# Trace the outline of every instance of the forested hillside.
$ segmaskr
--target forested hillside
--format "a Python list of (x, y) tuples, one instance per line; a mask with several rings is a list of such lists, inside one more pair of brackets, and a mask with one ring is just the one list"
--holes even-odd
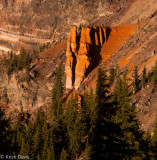
[[(157, 126), (156, 124), (152, 135), (149, 131), (145, 132), (141, 130), (138, 122), (136, 109), (131, 104), (131, 100), (130, 96), (138, 91), (149, 83), (152, 83), (155, 87), (157, 84), (157, 61), (156, 64), (149, 75), (144, 67), (143, 74), (141, 81), (138, 77), (137, 67), (134, 71), (134, 80), (131, 86), (128, 85), (128, 81), (126, 74), (119, 76), (118, 69), (110, 69), (110, 76), (107, 76), (107, 71), (100, 67), (98, 71), (96, 86), (96, 92), (91, 88), (90, 92), (85, 91), (81, 101), (78, 94), (72, 94), (71, 97), (65, 105), (63, 95), (63, 86), (62, 81), (63, 67), (61, 63), (57, 70), (55, 83), (52, 92), (51, 118), (48, 122), (44, 112), (41, 107), (38, 111), (34, 122), (30, 121), (29, 114), (20, 112), (15, 123), (11, 125), (11, 122), (6, 118), (2, 106), (0, 112), (1, 131), (1, 154), (22, 155), (30, 158), (31, 159), (65, 160), (72, 159), (91, 159), (93, 160), (98, 159), (102, 160), (119, 159), (119, 160), (126, 159), (133, 159), (137, 160), (150, 159), (157, 159), (156, 145), (157, 141), (156, 137), (157, 131)], [(112, 94), (110, 88), (115, 80), (114, 92)]]

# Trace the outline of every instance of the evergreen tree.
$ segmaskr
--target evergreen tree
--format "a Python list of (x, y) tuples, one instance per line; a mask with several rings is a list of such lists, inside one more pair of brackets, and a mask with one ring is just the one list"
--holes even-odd
[[(157, 159), (157, 118), (156, 121), (155, 125), (154, 134), (152, 139), (152, 143), (153, 151), (152, 150), (153, 154), (153, 158), (154, 160)], [(157, 117), (157, 116), (156, 115), (156, 117)]]
[(53, 145), (51, 146), (50, 147), (48, 151), (48, 153), (47, 160), (56, 160), (55, 155), (54, 146)]
[(157, 60), (155, 66), (153, 69), (153, 75), (152, 80), (154, 85), (157, 84)]
[(68, 154), (66, 150), (63, 148), (60, 156), (60, 160), (69, 160)]
[(145, 86), (147, 82), (147, 70), (145, 66), (142, 72), (142, 87), (146, 87)]
[(30, 62), (31, 60), (29, 56), (26, 52), (24, 48), (22, 48), (18, 57), (18, 62), (17, 69), (19, 70), (26, 69), (28, 72), (30, 69)]
[(34, 139), (33, 150), (33, 156), (35, 160), (36, 158), (37, 157), (41, 157), (41, 155), (43, 147), (43, 140), (42, 139), (40, 127), (38, 126), (36, 129), (36, 131), (34, 135)]
[(63, 112), (62, 106), (63, 102), (62, 96), (63, 98), (63, 86), (62, 82), (63, 70), (63, 66), (61, 62), (57, 69), (55, 82), (53, 87), (52, 94), (52, 110), (51, 114), (52, 118), (52, 131), (54, 147), (55, 156), (58, 157), (61, 153), (62, 149), (64, 146), (66, 142), (65, 127), (63, 124), (62, 114)]
[(142, 140), (141, 145), (140, 143), (142, 155), (141, 159), (146, 160), (152, 160), (152, 149), (153, 151), (152, 145), (151, 136), (149, 132), (148, 132), (144, 134)]
[(69, 144), (70, 142), (69, 147), (69, 152), (73, 153), (72, 154), (76, 153), (77, 147), (78, 149), (78, 143), (80, 142), (76, 142), (77, 140), (77, 135), (75, 135), (75, 132), (74, 127), (76, 130), (75, 124), (77, 117), (78, 106), (78, 102), (77, 95), (74, 96), (72, 95), (67, 107), (64, 119), (66, 126), (68, 134)]
[(140, 88), (139, 87), (139, 77), (138, 73), (137, 66), (134, 67), (133, 81), (133, 86), (135, 94)]
[(34, 126), (34, 130), (33, 145), (33, 156), (34, 158), (38, 157), (38, 158), (42, 157), (42, 153), (44, 145), (43, 142), (45, 139), (44, 135), (46, 134), (44, 132), (46, 131), (43, 131), (43, 126), (45, 129), (45, 125), (44, 125), (46, 122), (45, 114), (42, 109), (43, 108), (39, 108), (39, 109), (36, 116), (36, 120)]
[(89, 144), (91, 145), (91, 149), (88, 154), (90, 159), (104, 159), (104, 154), (103, 156), (104, 148), (103, 146), (104, 142), (104, 136), (103, 132), (104, 124), (103, 118), (104, 120), (104, 115), (102, 115), (104, 104), (106, 96), (105, 94), (106, 94), (105, 82), (104, 82), (106, 77), (105, 76), (102, 69), (100, 67), (98, 70), (97, 82), (96, 91), (96, 97), (95, 99), (96, 103), (95, 107), (93, 111), (93, 118), (91, 131), (89, 141), (90, 139)]
[(90, 128), (95, 118), (94, 116), (94, 112), (96, 103), (95, 104), (95, 99), (92, 87), (89, 94), (87, 106), (89, 106), (87, 108), (89, 112), (90, 116), (89, 114), (90, 118)]
[(6, 118), (4, 109), (1, 107), (0, 108), (0, 154), (7, 154), (9, 153), (10, 139), (11, 131), (10, 124), (10, 120)]
[(114, 128), (112, 122), (113, 108), (112, 104), (109, 101), (108, 90), (108, 86), (106, 83), (107, 78), (105, 72), (105, 71), (100, 68), (98, 69), (97, 84), (96, 91), (95, 106), (93, 114), (93, 119), (91, 125), (92, 123), (89, 139), (89, 147), (87, 155), (88, 155), (88, 159), (97, 159), (101, 160), (106, 159), (114, 159), (114, 156), (112, 156), (112, 149), (113, 143), (114, 143), (112, 139), (113, 139), (111, 130)]
[(42, 109), (41, 106), (38, 110), (36, 117), (35, 123), (34, 126), (35, 131), (37, 127), (38, 129), (38, 126), (41, 130), (43, 125), (44, 126), (46, 119), (45, 114)]
[(26, 141), (25, 145), (26, 143), (26, 148), (28, 148), (28, 154), (26, 154), (30, 157), (33, 157), (33, 145), (34, 143), (33, 142), (34, 138), (33, 140), (34, 134), (34, 128), (31, 122), (29, 120), (28, 125), (25, 132), (25, 143)]
[(14, 126), (13, 127), (13, 131), (12, 142), (12, 146), (11, 144), (12, 148), (12, 152), (15, 154), (19, 154), (20, 150), (21, 150), (22, 140), (25, 136), (25, 128), (26, 130), (25, 125), (24, 127), (22, 120), (23, 122), (23, 118), (21, 113), (19, 113), (19, 114), (16, 121)]
[(128, 87), (126, 76), (125, 74), (122, 81), (119, 77), (119, 79), (115, 87), (114, 94), (114, 99), (116, 106), (116, 114), (114, 118), (116, 120), (114, 120), (120, 127), (122, 135), (119, 137), (120, 141), (119, 156), (120, 154), (123, 159), (130, 159), (139, 154), (139, 150), (141, 137), (142, 136), (140, 131), (139, 130), (139, 125), (137, 120), (136, 113), (133, 107), (131, 106), (130, 105), (130, 101)]
[(49, 150), (49, 146), (53, 145), (49, 143), (51, 143), (50, 136), (50, 134), (48, 130), (49, 129), (47, 129), (45, 127), (44, 126), (43, 129), (45, 128), (45, 129), (47, 130), (45, 136), (44, 139), (44, 144), (42, 154), (42, 159), (47, 159)]
[(60, 120), (60, 117), (62, 113), (62, 107), (63, 99), (62, 101), (63, 92), (63, 88), (62, 81), (63, 71), (62, 69), (63, 67), (61, 63), (60, 64), (58, 68), (57, 67), (56, 78), (52, 92), (52, 114), (53, 120)]
[(51, 133), (50, 138), (51, 136), (51, 142), (54, 148), (54, 153), (56, 157), (59, 157), (61, 153), (63, 147), (67, 145), (67, 141), (66, 143), (67, 140), (65, 132), (65, 126), (63, 124), (62, 119), (58, 121), (53, 121), (53, 124), (51, 126)]
[(109, 71), (109, 84), (111, 85), (113, 83), (116, 76), (116, 70), (114, 68), (110, 68)]
[(23, 138), (22, 137), (22, 142), (20, 151), (20, 155), (24, 155), (25, 156), (29, 155), (29, 145), (27, 141)]
[(67, 130), (69, 142), (69, 151), (73, 157), (77, 158), (82, 152), (85, 148), (86, 136), (88, 135), (90, 126), (90, 120), (89, 101), (89, 96), (87, 92), (85, 92), (83, 97), (82, 100), (81, 104), (79, 103), (78, 105), (78, 96), (76, 93), (75, 96), (72, 95), (70, 100), (69, 100), (68, 104), (64, 118)]

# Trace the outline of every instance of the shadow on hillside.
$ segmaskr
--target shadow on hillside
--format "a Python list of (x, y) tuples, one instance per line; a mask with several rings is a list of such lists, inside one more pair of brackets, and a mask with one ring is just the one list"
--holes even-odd
[[(95, 29), (93, 27), (91, 30), (91, 34), (90, 36), (92, 41), (92, 45), (89, 46), (89, 54), (87, 55), (90, 60), (90, 64), (86, 70), (85, 75), (86, 78), (90, 72), (91, 73), (101, 62), (102, 58), (100, 54), (103, 43), (101, 46), (100, 38), (99, 34), (97, 34), (97, 40), (95, 37), (95, 31), (96, 33)], [(106, 28), (106, 33), (103, 32), (103, 30), (101, 30), (102, 34), (102, 40), (104, 44), (108, 39), (110, 35), (111, 30), (110, 28)], [(97, 32), (97, 33), (99, 33), (99, 29)]]

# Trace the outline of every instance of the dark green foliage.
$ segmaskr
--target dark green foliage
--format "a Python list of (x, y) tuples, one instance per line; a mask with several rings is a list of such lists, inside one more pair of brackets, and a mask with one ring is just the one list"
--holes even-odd
[(116, 114), (114, 118), (116, 123), (119, 125), (123, 136), (119, 137), (121, 142), (120, 149), (121, 150), (120, 153), (124, 159), (131, 158), (132, 158), (136, 155), (137, 157), (139, 153), (140, 141), (142, 137), (142, 135), (139, 130), (139, 125), (137, 121), (136, 113), (133, 107), (131, 106), (130, 105), (130, 101), (128, 88), (126, 76), (124, 74), (123, 81), (120, 77), (117, 81), (114, 92), (114, 101), (116, 105)]
[(69, 160), (68, 156), (69, 158), (69, 156), (66, 150), (63, 148), (60, 156), (60, 160)]
[(29, 55), (30, 54), (27, 54), (25, 50), (23, 49), (25, 48), (22, 48), (19, 55), (17, 55), (11, 51), (12, 52), (8, 53), (8, 58), (4, 58), (6, 59), (4, 61), (7, 68), (7, 74), (10, 75), (15, 71), (26, 69), (28, 72), (30, 69), (30, 67), (31, 59)]
[(107, 78), (105, 72), (105, 71), (100, 68), (98, 70), (97, 85), (96, 90), (95, 107), (93, 111), (92, 125), (90, 130), (90, 134), (87, 145), (88, 147), (86, 148), (88, 152), (87, 155), (88, 155), (88, 159), (97, 159), (101, 160), (106, 159), (113, 159), (115, 158), (112, 151), (114, 143), (113, 141), (115, 140), (112, 133), (114, 129), (114, 124), (112, 121), (113, 107), (111, 103), (109, 101), (108, 90), (108, 86), (106, 83)]
[(1, 107), (0, 108), (0, 154), (8, 154), (9, 151), (10, 153), (10, 137), (11, 133), (10, 128), (10, 123), (9, 119), (6, 118), (4, 109)]
[(157, 84), (157, 60), (155, 66), (153, 69), (153, 75), (152, 80), (154, 85)]
[(109, 82), (110, 86), (114, 81), (116, 76), (116, 70), (114, 68), (110, 68), (109, 71)]
[(80, 101), (78, 104), (78, 99), (77, 95), (74, 96), (72, 95), (71, 99), (68, 104), (64, 118), (67, 130), (69, 142), (69, 151), (71, 154), (71, 156), (77, 158), (84, 150), (86, 146), (85, 145), (86, 139), (89, 132), (90, 126), (90, 111), (88, 107), (89, 107), (89, 98), (88, 100), (89, 95), (86, 93), (85, 93), (82, 101), (80, 105)]
[(76, 94), (74, 98), (73, 96), (73, 94), (71, 98), (71, 99), (68, 104), (67, 109), (65, 115), (66, 113), (64, 120), (65, 118), (64, 122), (65, 121), (68, 134), (69, 140), (69, 150), (71, 153), (75, 153), (78, 148), (79, 148), (79, 144), (78, 143), (80, 142), (77, 142), (77, 135), (76, 137), (75, 132), (77, 128), (75, 128), (75, 123), (77, 118), (78, 104), (78, 100)]
[(37, 157), (37, 156), (41, 157), (42, 156), (43, 144), (44, 146), (43, 141), (44, 141), (46, 137), (45, 136), (47, 132), (47, 130), (45, 126), (46, 121), (45, 117), (45, 113), (43, 111), (41, 107), (38, 111), (36, 118), (36, 120), (34, 126), (33, 144), (33, 157)]
[[(98, 69), (97, 83), (96, 88), (96, 93), (91, 89), (90, 93), (85, 91), (84, 95), (72, 94), (68, 104), (63, 104), (63, 96), (62, 77), (63, 73), (61, 64), (57, 69), (56, 78), (52, 92), (52, 119), (49, 125), (46, 121), (46, 117), (44, 111), (39, 107), (34, 124), (29, 121), (25, 124), (24, 113), (19, 114), (16, 122), (12, 129), (12, 133), (10, 136), (9, 122), (4, 115), (4, 111), (0, 109), (0, 122), (1, 126), (0, 139), (4, 147), (2, 147), (2, 153), (6, 153), (6, 148), (9, 150), (10, 154), (16, 154), (27, 155), (33, 160), (68, 160), (72, 159), (103, 160), (153, 160), (157, 159), (157, 125), (156, 125), (153, 138), (151, 138), (149, 134), (142, 135), (137, 119), (135, 108), (129, 104), (131, 104), (131, 100), (129, 96), (129, 88), (127, 82), (126, 73), (122, 78), (118, 77), (118, 68), (115, 72), (111, 69), (116, 77), (116, 82), (113, 94), (111, 96), (109, 85), (113, 82), (114, 76), (107, 77), (106, 72), (101, 68)], [(134, 89), (139, 90), (139, 78), (137, 68), (134, 69)], [(141, 83), (144, 87), (148, 80), (146, 68), (144, 68)], [(156, 72), (154, 66), (153, 73), (150, 77)], [(62, 107), (66, 108), (64, 111)], [(110, 82), (107, 80), (112, 79)]]
[(22, 48), (18, 57), (18, 63), (17, 61), (18, 66), (18, 70), (27, 69), (28, 72), (30, 68), (30, 67), (29, 63), (30, 59), (29, 55), (28, 55), (24, 49), (25, 48)]
[(48, 150), (47, 160), (56, 160), (55, 155), (54, 146), (52, 144)]
[(66, 141), (65, 134), (65, 126), (63, 126), (62, 117), (63, 111), (62, 107), (63, 101), (62, 96), (63, 98), (63, 87), (62, 83), (63, 69), (62, 63), (61, 62), (57, 69), (56, 75), (56, 79), (53, 87), (52, 94), (52, 108), (51, 112), (52, 122), (51, 120), (52, 126), (52, 133), (54, 144), (54, 149), (56, 157), (58, 157), (61, 153), (62, 150), (61, 149), (63, 148)]
[(148, 79), (147, 72), (147, 70), (145, 66), (142, 72), (142, 86), (143, 88), (146, 84)]
[(17, 120), (13, 128), (13, 133), (14, 131), (12, 141), (12, 147), (13, 151), (12, 152), (17, 154), (19, 153), (21, 148), (22, 140), (24, 138), (25, 134), (25, 125), (24, 127), (22, 120), (23, 122), (23, 118), (21, 113), (20, 112), (17, 118)]
[(140, 84), (139, 77), (137, 67), (138, 66), (135, 66), (133, 76), (133, 86), (135, 94), (138, 90), (139, 91), (140, 87), (139, 89), (139, 82)]
[(157, 159), (157, 118), (156, 121), (155, 126), (154, 133), (152, 140), (152, 144), (153, 150), (152, 151), (154, 160)]
[(20, 151), (20, 155), (29, 155), (29, 151), (30, 151), (29, 147), (30, 147), (27, 141), (26, 142), (24, 138), (23, 137)]
[[(25, 137), (24, 141), (26, 142), (25, 145), (27, 145), (23, 147), (26, 147), (28, 151), (27, 154), (24, 155), (27, 155), (30, 157), (33, 157), (34, 152), (33, 151), (34, 146), (33, 145), (34, 141), (33, 143), (34, 138), (33, 140), (34, 134), (34, 127), (30, 121), (29, 120), (28, 125), (25, 132)], [(21, 147), (22, 149), (22, 146)]]
[(153, 150), (152, 143), (152, 139), (150, 133), (145, 133), (143, 136), (143, 137), (142, 141), (140, 145), (141, 145), (141, 149), (142, 157), (140, 157), (144, 160), (152, 160), (153, 156), (152, 152)]
[(45, 114), (42, 109), (43, 108), (39, 108), (37, 113), (36, 118), (35, 124), (34, 125), (36, 130), (39, 126), (41, 130), (42, 125), (43, 126), (44, 126), (46, 119)]
[(59, 120), (62, 113), (62, 107), (63, 99), (62, 101), (63, 91), (62, 79), (63, 73), (63, 67), (61, 62), (58, 68), (57, 67), (56, 78), (52, 92), (52, 119)]
[(42, 52), (46, 49), (50, 48), (51, 46), (49, 42), (46, 44), (44, 44), (39, 47), (39, 51)]
[(95, 100), (93, 89), (91, 88), (88, 98), (87, 103), (88, 101), (87, 105), (88, 107), (87, 108), (89, 109), (90, 121), (90, 128), (95, 118), (94, 116), (95, 106), (96, 105)]

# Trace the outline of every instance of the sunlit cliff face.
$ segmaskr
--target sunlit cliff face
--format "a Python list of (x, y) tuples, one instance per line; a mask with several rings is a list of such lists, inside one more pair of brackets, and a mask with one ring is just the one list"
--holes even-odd
[(104, 26), (94, 26), (82, 27), (80, 31), (78, 33), (76, 26), (71, 26), (71, 30), (67, 44), (66, 57), (67, 57), (66, 66), (66, 89), (71, 89), (73, 88), (78, 89), (83, 80), (88, 76), (88, 74), (100, 64), (100, 62), (103, 62), (110, 58), (116, 49), (129, 38), (129, 35), (132, 35), (136, 29), (136, 25), (119, 25), (121, 26), (111, 27), (111, 28)]

